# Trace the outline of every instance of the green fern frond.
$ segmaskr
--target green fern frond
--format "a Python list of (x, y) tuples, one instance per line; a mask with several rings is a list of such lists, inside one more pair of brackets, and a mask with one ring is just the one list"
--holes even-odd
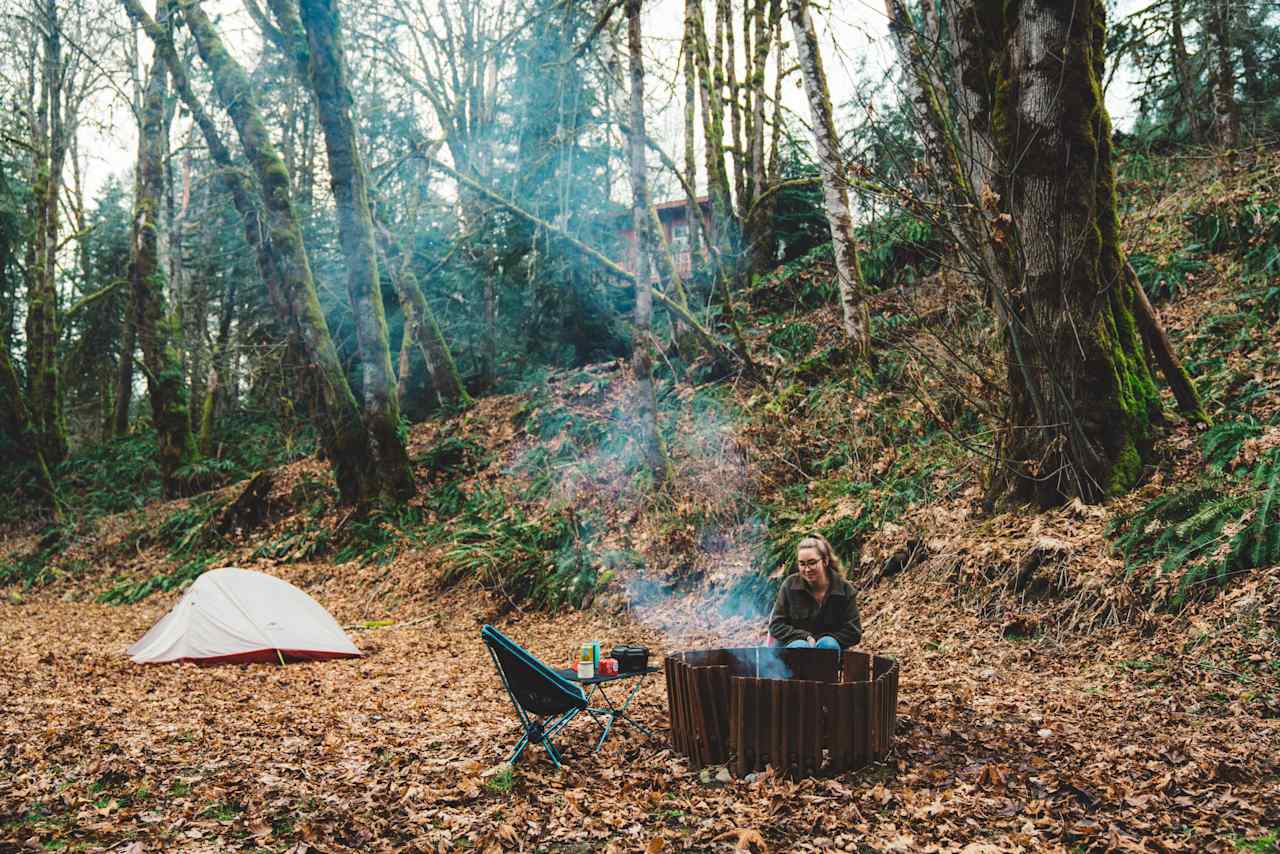
[(1215, 425), (1206, 433), (1203, 442), (1203, 450), (1206, 461), (1213, 467), (1222, 470), (1229, 466), (1236, 456), (1241, 445), (1247, 440), (1261, 434), (1263, 428), (1251, 417), (1247, 416), (1239, 421), (1223, 422)]
[[(1238, 472), (1233, 476), (1211, 471), (1189, 487), (1162, 495), (1129, 517), (1113, 520), (1108, 530), (1125, 560), (1127, 577), (1143, 565), (1157, 564), (1161, 575), (1179, 575), (1177, 591), (1170, 604), (1178, 608), (1193, 592), (1209, 590), (1248, 570), (1280, 562), (1280, 448), (1266, 454), (1251, 472)], [(1206, 440), (1206, 456), (1229, 462), (1235, 458), (1240, 444), (1256, 432), (1253, 425), (1237, 425)]]

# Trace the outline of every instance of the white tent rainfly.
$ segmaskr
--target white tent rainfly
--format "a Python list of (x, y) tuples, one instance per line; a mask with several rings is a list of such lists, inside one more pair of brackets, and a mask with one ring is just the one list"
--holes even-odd
[(313, 660), (361, 656), (360, 652), (330, 614), (310, 596), (285, 581), (259, 572), (229, 567), (206, 572), (198, 577), (170, 612), (126, 651), (138, 663), (192, 661), (205, 664), (302, 659)]

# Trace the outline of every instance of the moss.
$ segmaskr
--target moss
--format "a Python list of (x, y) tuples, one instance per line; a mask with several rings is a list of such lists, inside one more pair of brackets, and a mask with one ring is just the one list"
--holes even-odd
[(1125, 494), (1137, 484), (1142, 472), (1144, 463), (1143, 457), (1134, 441), (1130, 438), (1126, 438), (1126, 442), (1117, 459), (1113, 462), (1106, 490), (1107, 497), (1114, 497)]

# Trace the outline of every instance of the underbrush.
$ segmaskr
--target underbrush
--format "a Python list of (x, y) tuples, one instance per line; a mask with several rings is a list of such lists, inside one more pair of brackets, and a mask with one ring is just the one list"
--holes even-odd
[(1133, 514), (1114, 519), (1108, 529), (1125, 560), (1127, 576), (1131, 578), (1147, 566), (1156, 567), (1144, 583), (1149, 592), (1163, 587), (1165, 605), (1178, 610), (1191, 599), (1211, 597), (1217, 587), (1250, 570), (1280, 563), (1280, 426), (1272, 424), (1269, 432), (1254, 420), (1220, 423), (1205, 434), (1202, 446), (1207, 465), (1204, 474), (1163, 494)]
[[(146, 424), (128, 435), (82, 446), (50, 471), (67, 517), (83, 522), (113, 514), (135, 510), (162, 499), (155, 430)], [(256, 413), (240, 413), (223, 419), (213, 454), (182, 467), (175, 473), (183, 494), (194, 495), (244, 480), (258, 471), (300, 459), (315, 452), (316, 440), (313, 428), (266, 417)], [(33, 518), (40, 506), (31, 500), (34, 488), (29, 470), (9, 468), (0, 470), (0, 516), (11, 522)]]

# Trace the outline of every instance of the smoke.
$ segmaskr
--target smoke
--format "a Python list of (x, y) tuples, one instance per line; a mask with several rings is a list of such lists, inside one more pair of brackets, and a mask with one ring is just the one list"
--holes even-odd
[[(668, 649), (739, 646), (752, 647), (766, 642), (767, 622), (778, 580), (761, 577), (758, 567), (769, 527), (755, 500), (759, 492), (749, 461), (749, 445), (740, 437), (730, 388), (660, 383), (659, 418), (672, 461), (673, 479), (659, 492), (653, 491), (638, 444), (633, 382), (623, 359), (552, 374), (534, 397), (525, 428), (534, 440), (507, 471), (546, 484), (541, 494), (550, 504), (600, 511), (608, 522), (600, 526), (594, 556), (614, 572), (625, 606), (639, 622), (663, 636)], [(772, 654), (765, 656), (764, 678), (785, 678), (787, 668)], [(607, 559), (610, 554), (628, 556), (618, 566)]]
[(793, 671), (783, 659), (778, 648), (760, 646), (746, 649), (728, 649), (735, 665), (730, 669), (733, 675), (753, 678), (770, 679), (790, 679)]

